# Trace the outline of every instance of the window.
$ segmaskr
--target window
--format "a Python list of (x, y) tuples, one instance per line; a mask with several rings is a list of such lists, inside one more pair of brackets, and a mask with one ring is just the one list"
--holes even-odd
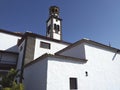
[(58, 25), (54, 24), (54, 28), (56, 31), (57, 26)]
[(59, 32), (59, 25), (57, 25), (57, 29)]
[(70, 89), (72, 90), (73, 89), (77, 89), (77, 78), (70, 78)]
[(59, 31), (59, 25), (54, 24), (55, 33), (58, 33)]
[(42, 42), (40, 42), (40, 47), (48, 49), (50, 49), (50, 43)]

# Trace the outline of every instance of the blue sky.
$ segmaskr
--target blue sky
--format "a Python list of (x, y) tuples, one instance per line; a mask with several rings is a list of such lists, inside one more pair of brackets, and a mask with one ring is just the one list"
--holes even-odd
[(95, 41), (108, 45), (110, 41), (112, 47), (115, 47), (120, 49), (120, 0), (0, 0), (0, 28), (3, 29), (15, 32), (20, 32), (31, 31), (38, 34), (45, 35), (46, 31), (46, 20), (47, 20), (49, 16), (49, 12), (48, 11), (50, 6), (55, 5), (59, 7), (60, 9), (60, 16), (63, 20), (62, 24), (63, 36), (63, 40), (66, 41), (71, 42), (75, 42), (83, 38), (88, 38)]

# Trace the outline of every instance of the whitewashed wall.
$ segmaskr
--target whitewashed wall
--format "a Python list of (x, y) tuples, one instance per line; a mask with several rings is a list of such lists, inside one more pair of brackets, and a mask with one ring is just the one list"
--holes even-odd
[(53, 19), (53, 23), (54, 23), (60, 26), (61, 23), (60, 20)]
[(120, 78), (119, 80), (120, 72), (120, 54), (116, 53), (118, 54), (115, 53), (118, 51), (114, 52), (109, 50), (106, 50), (102, 48), (92, 45), (88, 44), (86, 44), (85, 47), (86, 55), (86, 59), (88, 59), (88, 63), (85, 66), (87, 69), (89, 73), (89, 76), (94, 83), (93, 85), (89, 80), (88, 83), (88, 84), (92, 85), (91, 86), (89, 90), (120, 90)]
[(21, 37), (8, 34), (2, 33), (0, 31), (0, 50), (4, 50), (11, 51), (18, 52), (18, 48), (17, 45), (18, 39), (22, 38)]
[[(59, 40), (61, 39), (61, 31), (57, 32), (59, 33), (55, 33), (54, 26), (53, 27), (53, 38)], [(60, 20), (54, 19), (53, 20), (53, 26), (54, 24), (59, 25), (60, 30), (61, 30), (61, 24)]]
[(31, 65), (27, 67), (25, 67), (24, 72), (24, 77), (25, 79), (24, 80), (25, 90), (46, 90), (46, 85), (47, 81), (46, 83), (47, 79), (46, 81), (47, 77), (47, 61), (45, 58), (44, 60), (40, 60), (40, 61)]
[(78, 89), (76, 90), (87, 90), (85, 89), (82, 88), (83, 86), (87, 81), (84, 81), (88, 79), (87, 78), (85, 75), (85, 70), (87, 69), (84, 69), (84, 64), (86, 64), (79, 61), (61, 59), (53, 58), (49, 58), (48, 65), (47, 81), (47, 90), (70, 90), (70, 86), (69, 83), (70, 85), (69, 79), (72, 78), (77, 78), (77, 79), (79, 86), (78, 84)]
[[(35, 59), (46, 53), (54, 54), (55, 53), (60, 50), (68, 46), (67, 44), (63, 44), (51, 41), (45, 40), (38, 38), (36, 38), (35, 46), (34, 59)], [(40, 47), (40, 43), (41, 41), (44, 42), (52, 44), (50, 45), (51, 47), (51, 49), (47, 49), (43, 48)]]
[[(69, 78), (72, 77), (73, 77), (77, 78), (78, 82), (78, 90), (120, 90), (120, 78), (119, 80), (120, 72), (120, 54), (116, 54), (116, 56), (115, 57), (115, 52), (110, 51), (102, 48), (91, 45), (86, 44), (85, 47), (85, 58), (88, 60), (87, 63), (80, 63), (76, 61), (65, 60), (49, 58), (48, 65), (47, 82), (47, 90), (70, 90), (69, 82)], [(87, 71), (88, 72), (88, 76), (86, 76), (85, 72)], [(73, 53), (73, 55), (78, 54), (80, 53)], [(114, 56), (114, 61), (113, 59)]]
[(48, 27), (51, 23), (51, 19), (50, 19), (47, 24)]
[[(55, 33), (53, 35), (54, 40), (55, 39), (60, 40), (60, 34)], [(60, 31), (58, 32), (60, 33)]]
[(83, 59), (85, 59), (85, 52), (84, 43), (81, 44), (66, 50), (64, 52), (58, 53), (61, 55), (70, 56), (71, 57), (75, 57)]
[[(43, 60), (39, 60), (39, 61), (25, 68), (24, 75), (25, 81), (24, 81), (26, 89), (27, 90), (70, 90), (70, 83), (69, 79), (72, 78), (77, 78), (77, 82), (78, 88), (77, 90), (120, 90), (120, 78), (119, 80), (120, 72), (120, 54), (116, 54), (116, 57), (113, 56), (115, 56), (115, 52), (110, 51), (99, 47), (97, 46), (86, 44), (84, 44), (85, 52), (85, 58), (89, 60), (86, 62), (81, 62), (79, 59), (78, 61), (74, 60), (64, 59), (49, 57)], [(88, 76), (87, 77), (85, 72), (88, 72)], [(75, 54), (77, 53), (72, 53)], [(77, 54), (79, 54), (78, 52)]]

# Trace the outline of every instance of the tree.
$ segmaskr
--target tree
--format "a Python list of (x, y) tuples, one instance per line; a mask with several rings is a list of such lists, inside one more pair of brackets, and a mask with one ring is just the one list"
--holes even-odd
[[(6, 74), (8, 75), (2, 76), (2, 80), (0, 81), (0, 85), (1, 84), (3, 88), (15, 88), (13, 89), (11, 90), (20, 90), (18, 89), (14, 89), (18, 87), (18, 85), (15, 81), (15, 77), (16, 78), (21, 76), (18, 74), (20, 70), (10, 69), (10, 71)], [(19, 89), (22, 90), (24, 89)]]

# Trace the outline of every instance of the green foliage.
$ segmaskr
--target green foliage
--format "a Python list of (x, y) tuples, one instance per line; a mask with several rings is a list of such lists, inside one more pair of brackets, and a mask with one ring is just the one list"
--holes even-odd
[[(18, 84), (15, 82), (15, 78), (20, 77), (20, 75), (18, 75), (19, 70), (17, 70), (11, 69), (8, 73), (8, 74), (4, 76), (0, 76), (2, 77), (2, 81), (0, 81), (1, 86), (2, 84), (3, 90), (24, 90), (23, 89), (23, 84)], [(10, 88), (11, 88), (12, 89), (10, 89)]]
[(2, 86), (3, 87), (11, 87), (12, 85), (10, 79), (9, 80), (7, 76), (2, 76), (2, 81), (0, 83)]
[(3, 76), (2, 77), (2, 81), (0, 83), (2, 86), (3, 87), (12, 87), (14, 79), (15, 79), (15, 76), (16, 78), (19, 71), (17, 70), (11, 69), (8, 73), (7, 75)]
[(4, 88), (1, 90), (13, 90), (10, 88)]
[(24, 88), (23, 84), (19, 83), (21, 84), (16, 84), (16, 82), (13, 82), (12, 90), (24, 90)]
[(1, 90), (24, 90), (24, 88), (23, 84), (17, 84), (14, 82), (13, 86), (10, 88), (4, 88)]

